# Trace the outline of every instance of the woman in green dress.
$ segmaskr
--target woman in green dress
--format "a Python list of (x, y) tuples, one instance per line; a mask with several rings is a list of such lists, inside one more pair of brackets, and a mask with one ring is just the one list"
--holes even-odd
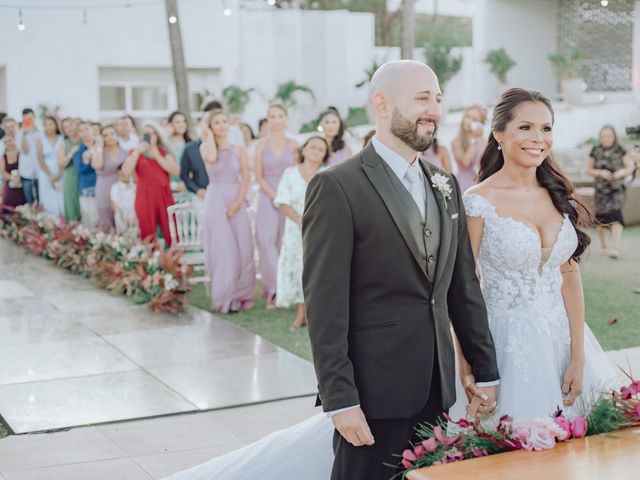
[(77, 128), (77, 121), (72, 118), (65, 118), (62, 122), (62, 127), (65, 139), (58, 152), (58, 165), (60, 169), (64, 169), (63, 182), (64, 216), (66, 222), (76, 221), (80, 221), (81, 217), (78, 189), (78, 176), (76, 168), (71, 160), (74, 154), (79, 148), (81, 142), (78, 135)]

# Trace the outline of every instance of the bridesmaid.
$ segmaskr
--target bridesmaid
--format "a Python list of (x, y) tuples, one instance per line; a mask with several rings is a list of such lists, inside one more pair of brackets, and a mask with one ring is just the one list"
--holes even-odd
[(352, 153), (350, 147), (346, 145), (343, 138), (344, 134), (344, 124), (337, 110), (332, 107), (330, 107), (320, 115), (320, 125), (330, 149), (329, 166), (333, 166), (338, 164), (351, 157)]
[(434, 138), (432, 145), (429, 149), (421, 153), (422, 158), (433, 165), (444, 170), (449, 173), (452, 173), (452, 167), (449, 153), (446, 147), (442, 146), (438, 144), (437, 138)]
[(169, 176), (178, 174), (180, 169), (173, 156), (169, 154), (161, 135), (161, 128), (153, 122), (147, 122), (143, 127), (143, 136), (137, 147), (129, 154), (122, 167), (123, 174), (128, 178), (135, 172), (137, 181), (136, 190), (135, 208), (138, 219), (141, 239), (155, 242), (157, 229), (160, 228), (167, 247), (171, 247), (171, 241), (167, 208), (174, 204), (170, 186)]
[(485, 108), (478, 104), (474, 104), (465, 110), (458, 134), (452, 142), (452, 151), (458, 167), (457, 179), (458, 178), (461, 192), (476, 184), (477, 175), (479, 168), (480, 159), (487, 143), (483, 136), (486, 119), (486, 112)]
[(60, 183), (62, 172), (57, 163), (57, 153), (61, 147), (64, 141), (59, 128), (57, 120), (51, 116), (46, 116), (44, 122), (44, 134), (38, 142), (38, 158), (40, 166), (39, 175), (39, 188), (40, 202), (43, 207), (43, 210), (59, 219), (63, 215), (64, 209), (63, 196)]
[(21, 180), (18, 173), (19, 161), (19, 150), (14, 136), (10, 134), (4, 138), (5, 151), (4, 155), (0, 156), (0, 173), (4, 181), (0, 213), (11, 213), (14, 207), (27, 203), (22, 188)]
[(64, 217), (66, 222), (76, 221), (80, 221), (81, 215), (78, 187), (78, 173), (72, 161), (73, 155), (79, 150), (81, 143), (78, 132), (78, 123), (76, 119), (70, 118), (65, 118), (62, 122), (63, 133), (65, 137), (64, 144), (59, 148), (57, 158), (58, 166), (63, 173), (63, 191)]
[(92, 167), (96, 170), (97, 178), (95, 193), (99, 217), (99, 226), (100, 230), (106, 233), (114, 229), (115, 225), (114, 212), (112, 207), (110, 195), (112, 186), (118, 181), (118, 170), (120, 166), (125, 160), (127, 156), (127, 152), (119, 146), (116, 129), (114, 125), (108, 125), (101, 128), (100, 132), (101, 136), (91, 160)]
[(301, 163), (287, 168), (277, 189), (277, 193), (274, 203), (283, 213), (286, 217), (282, 246), (278, 260), (277, 271), (277, 287), (276, 306), (287, 308), (294, 304), (298, 307), (295, 319), (289, 329), (299, 328), (307, 324), (305, 312), (302, 281), (302, 215), (304, 207), (305, 195), (308, 184), (315, 175), (329, 161), (329, 146), (326, 140), (319, 136), (311, 136), (302, 147)]
[(288, 138), (286, 134), (288, 113), (286, 107), (280, 103), (272, 103), (267, 112), (267, 119), (269, 131), (269, 135), (259, 141), (256, 147), (254, 162), (255, 176), (260, 188), (258, 200), (256, 220), (256, 239), (258, 250), (263, 291), (262, 295), (267, 301), (267, 309), (275, 309), (277, 262), (280, 248), (284, 224), (284, 216), (273, 204), (278, 184), (285, 169), (296, 163), (298, 154), (295, 140)]
[(213, 311), (224, 313), (253, 308), (256, 277), (253, 254), (254, 248), (250, 223), (246, 208), (246, 197), (249, 184), (249, 170), (246, 151), (244, 147), (232, 145), (228, 139), (229, 119), (220, 109), (208, 112), (208, 120), (203, 129), (203, 141), (199, 149), (206, 165), (210, 181), (204, 198), (203, 236), (206, 268), (211, 282), (211, 305)]

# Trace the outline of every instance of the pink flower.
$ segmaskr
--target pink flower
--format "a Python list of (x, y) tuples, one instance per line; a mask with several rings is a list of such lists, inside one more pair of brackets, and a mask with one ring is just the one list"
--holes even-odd
[(426, 451), (432, 453), (436, 451), (438, 447), (438, 443), (436, 439), (433, 437), (428, 438), (428, 439), (421, 442), (422, 446), (424, 447)]
[(585, 436), (587, 431), (587, 421), (582, 417), (580, 416), (575, 418), (571, 426), (571, 431), (574, 438), (581, 438)]
[(417, 458), (415, 454), (411, 450), (407, 449), (405, 450), (404, 450), (402, 455), (403, 459), (408, 460), (406, 461), (412, 462), (416, 461)]
[(416, 457), (420, 457), (423, 456), (426, 450), (425, 451), (425, 447), (420, 444), (414, 448), (414, 453)]
[(522, 447), (528, 451), (549, 449), (554, 447), (556, 442), (556, 438), (563, 437), (566, 433), (563, 428), (556, 424), (556, 422), (550, 417), (536, 418), (516, 420), (513, 423), (513, 430), (512, 435), (522, 443)]
[(565, 435), (558, 436), (557, 439), (561, 441), (568, 440), (571, 436), (571, 423), (567, 419), (562, 416), (558, 416), (554, 418), (555, 423), (563, 429)]
[(402, 459), (401, 462), (403, 466), (407, 469), (411, 468), (413, 466), (412, 463), (404, 459)]
[(455, 452), (455, 453), (448, 455), (444, 458), (444, 463), (451, 463), (460, 461), (464, 459), (464, 455), (460, 452)]
[(473, 448), (472, 451), (472, 455), (473, 453), (474, 457), (479, 457), (488, 456), (488, 451), (485, 449)]
[(446, 446), (450, 446), (458, 442), (459, 438), (460, 437), (449, 437), (443, 434), (441, 427), (442, 426), (438, 426), (434, 428), (434, 432), (436, 439)]

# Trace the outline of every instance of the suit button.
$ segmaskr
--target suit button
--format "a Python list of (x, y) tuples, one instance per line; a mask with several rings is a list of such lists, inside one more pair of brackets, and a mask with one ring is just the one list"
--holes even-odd
[(433, 298), (431, 301), (431, 306), (434, 306), (435, 305), (435, 301)]
[(434, 260), (435, 260), (433, 255), (430, 255), (427, 260), (428, 263), (430, 264), (434, 262)]
[(425, 230), (424, 234), (425, 236), (425, 237), (429, 238), (431, 235), (431, 231), (429, 230)]

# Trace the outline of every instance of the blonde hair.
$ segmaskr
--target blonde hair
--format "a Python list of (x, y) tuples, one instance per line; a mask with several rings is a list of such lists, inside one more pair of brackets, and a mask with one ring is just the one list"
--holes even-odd
[(464, 119), (468, 112), (472, 110), (475, 110), (479, 112), (481, 117), (481, 122), (485, 125), (487, 118), (487, 114), (486, 110), (484, 106), (480, 104), (473, 104), (465, 109), (464, 111), (462, 120), (460, 124), (458, 135), (462, 149), (466, 152), (470, 144), (468, 135), (464, 128)]
[(272, 102), (271, 102), (267, 110), (267, 113), (274, 108), (280, 109), (287, 117), (288, 115), (288, 110), (284, 103), (280, 100), (276, 100)]

